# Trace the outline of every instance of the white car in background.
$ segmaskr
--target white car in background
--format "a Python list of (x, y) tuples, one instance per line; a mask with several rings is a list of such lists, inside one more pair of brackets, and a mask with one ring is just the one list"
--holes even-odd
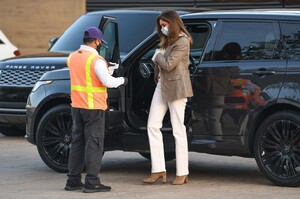
[(12, 57), (19, 56), (20, 54), (20, 53), (17, 47), (11, 43), (2, 31), (0, 29), (0, 60)]

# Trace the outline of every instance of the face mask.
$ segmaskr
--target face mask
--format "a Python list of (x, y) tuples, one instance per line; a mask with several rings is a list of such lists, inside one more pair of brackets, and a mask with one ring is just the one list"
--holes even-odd
[(168, 36), (169, 32), (168, 27), (165, 27), (161, 29), (161, 32), (166, 36)]
[(97, 47), (98, 48), (99, 48), (103, 45), (102, 44), (99, 40), (98, 43), (99, 41), (98, 46), (96, 43)]

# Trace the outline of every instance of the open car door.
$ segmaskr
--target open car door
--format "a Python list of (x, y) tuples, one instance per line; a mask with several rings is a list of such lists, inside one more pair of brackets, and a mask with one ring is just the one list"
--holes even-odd
[[(109, 66), (115, 68), (114, 71), (113, 76), (117, 77), (117, 76), (121, 75), (122, 68), (120, 60), (119, 44), (118, 37), (118, 27), (116, 19), (113, 17), (107, 16), (103, 16), (101, 20), (99, 28), (103, 33), (103, 38), (108, 44), (103, 43), (101, 47), (98, 51), (99, 51), (101, 56), (108, 62)], [(118, 88), (108, 88), (108, 109), (106, 112), (106, 130), (109, 131), (117, 130), (121, 126), (123, 118), (124, 106), (124, 97), (123, 97), (125, 90), (123, 85)]]

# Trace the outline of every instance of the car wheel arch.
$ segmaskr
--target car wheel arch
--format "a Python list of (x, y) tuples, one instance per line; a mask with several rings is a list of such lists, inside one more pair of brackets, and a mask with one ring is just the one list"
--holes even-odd
[(37, 112), (35, 117), (34, 118), (34, 142), (36, 143), (37, 130), (40, 122), (45, 113), (52, 108), (59, 105), (66, 104), (70, 104), (71, 102), (70, 98), (64, 97), (47, 97), (48, 99), (46, 100), (38, 106), (36, 111), (34, 112)]
[(255, 118), (255, 120), (250, 123), (252, 124), (256, 124), (251, 126), (248, 140), (248, 143), (251, 154), (254, 154), (254, 143), (256, 134), (258, 129), (264, 120), (269, 116), (276, 113), (276, 112), (285, 111), (296, 111), (300, 113), (300, 108), (290, 104), (284, 103), (276, 103), (267, 107), (263, 110), (261, 110)]

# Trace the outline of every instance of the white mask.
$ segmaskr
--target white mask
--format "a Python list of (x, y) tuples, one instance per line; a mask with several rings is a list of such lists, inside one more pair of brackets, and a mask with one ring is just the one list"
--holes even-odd
[(165, 27), (161, 29), (161, 32), (166, 36), (168, 36), (169, 32), (168, 27), (166, 25)]

